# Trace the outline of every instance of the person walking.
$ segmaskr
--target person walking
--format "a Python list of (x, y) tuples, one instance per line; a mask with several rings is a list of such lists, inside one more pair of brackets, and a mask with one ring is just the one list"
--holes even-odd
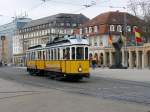
[(95, 69), (96, 65), (96, 54), (92, 60), (92, 68)]

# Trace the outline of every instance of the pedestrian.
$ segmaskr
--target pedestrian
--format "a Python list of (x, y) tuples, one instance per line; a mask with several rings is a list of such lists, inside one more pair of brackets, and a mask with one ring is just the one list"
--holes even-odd
[(95, 69), (96, 65), (96, 54), (92, 60), (92, 68)]

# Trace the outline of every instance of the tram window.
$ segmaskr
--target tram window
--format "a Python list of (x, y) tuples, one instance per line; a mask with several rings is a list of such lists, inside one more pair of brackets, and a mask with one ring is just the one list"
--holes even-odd
[(31, 60), (31, 51), (29, 54), (29, 60)]
[(56, 49), (54, 49), (54, 60), (57, 60)]
[(63, 49), (63, 59), (70, 59), (70, 48), (65, 48), (67, 49)]
[(48, 50), (45, 51), (46, 55), (45, 54), (46, 58), (44, 59), (48, 60), (49, 58)]
[(85, 59), (88, 59), (88, 47), (86, 47), (85, 50)]
[(65, 49), (67, 50), (67, 59), (70, 59), (70, 48)]
[(60, 58), (60, 49), (58, 47), (58, 53), (57, 51), (58, 55), (57, 54), (58, 57), (58, 61)]
[(53, 49), (51, 49), (51, 58), (53, 61)]
[(37, 50), (35, 53), (35, 60), (37, 60)]
[(38, 51), (38, 59), (41, 59), (41, 51)]
[(26, 56), (27, 60), (29, 60), (29, 53), (27, 53)]
[(65, 59), (66, 51), (67, 50), (63, 49), (63, 59)]
[(31, 55), (31, 60), (35, 60), (35, 52), (32, 52)]
[(31, 54), (31, 60), (33, 60), (33, 51)]
[(45, 51), (43, 51), (43, 58), (41, 59), (45, 60)]
[(72, 59), (75, 59), (75, 47), (72, 47)]
[(77, 47), (76, 52), (76, 59), (84, 59), (84, 48), (82, 47)]
[(49, 60), (51, 59), (51, 55), (50, 50), (48, 50)]

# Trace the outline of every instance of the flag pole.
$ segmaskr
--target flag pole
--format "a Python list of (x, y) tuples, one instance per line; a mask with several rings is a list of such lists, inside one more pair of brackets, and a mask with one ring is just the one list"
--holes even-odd
[(126, 38), (125, 41), (125, 63), (124, 63), (126, 68), (127, 66), (128, 68), (128, 60), (127, 47), (127, 31), (126, 27), (127, 25), (127, 21), (126, 12), (124, 12), (124, 34)]

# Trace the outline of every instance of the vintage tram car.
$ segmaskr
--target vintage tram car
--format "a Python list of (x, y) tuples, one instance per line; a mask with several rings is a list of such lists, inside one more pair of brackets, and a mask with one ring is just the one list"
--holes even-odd
[(79, 80), (83, 78), (84, 77), (89, 77), (89, 59), (88, 55), (89, 49), (89, 44), (87, 38), (84, 37), (79, 35), (73, 35), (71, 36), (65, 36), (61, 38), (60, 37), (53, 40), (53, 42), (50, 42), (45, 45), (38, 45), (30, 47), (29, 48), (26, 53), (27, 65), (27, 71), (31, 74), (38, 74), (42, 75), (46, 74), (50, 76), (51, 78), (62, 79), (75, 79)]

